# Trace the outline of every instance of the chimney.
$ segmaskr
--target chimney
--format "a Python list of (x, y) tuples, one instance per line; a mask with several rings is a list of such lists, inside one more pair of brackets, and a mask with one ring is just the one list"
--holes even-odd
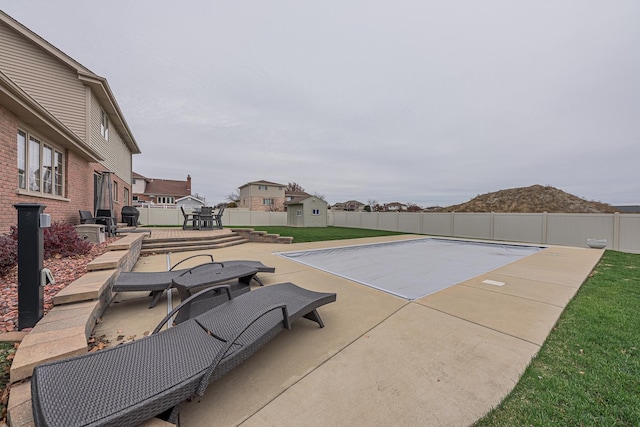
[(189, 174), (187, 177), (187, 189), (188, 195), (191, 195), (191, 177)]

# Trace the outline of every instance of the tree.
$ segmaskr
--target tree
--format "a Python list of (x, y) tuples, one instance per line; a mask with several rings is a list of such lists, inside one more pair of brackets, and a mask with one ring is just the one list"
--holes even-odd
[(192, 198), (193, 197), (201, 201), (206, 205), (206, 199), (205, 197), (200, 195), (197, 193), (193, 194), (192, 193)]
[(237, 202), (240, 200), (240, 196), (239, 189), (236, 189), (235, 191), (225, 196), (225, 200), (226, 200), (230, 202)]
[(378, 211), (377, 206), (378, 208), (378, 201), (374, 199), (369, 199), (368, 202), (370, 209), (369, 211)]
[(326, 198), (325, 195), (317, 193), (316, 191), (314, 194), (313, 192), (313, 197), (315, 197), (322, 200), (326, 202)]
[(407, 204), (407, 211), (410, 212), (421, 212), (423, 209), (415, 203), (410, 202), (408, 203)]
[(301, 193), (305, 192), (304, 188), (297, 183), (295, 182), (289, 182), (287, 186), (285, 190), (285, 191), (290, 192), (297, 193)]

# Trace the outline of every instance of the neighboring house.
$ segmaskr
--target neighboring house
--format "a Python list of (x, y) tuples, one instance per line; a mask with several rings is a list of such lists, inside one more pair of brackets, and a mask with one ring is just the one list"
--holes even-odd
[(296, 198), (289, 201), (285, 202), (287, 209), (287, 225), (298, 227), (327, 227), (327, 218), (328, 204), (323, 200), (314, 196), (308, 196), (306, 197)]
[(364, 210), (365, 204), (355, 200), (350, 200), (350, 201), (339, 203), (334, 204), (331, 208), (333, 210), (340, 211), (344, 211), (361, 212)]
[(17, 225), (17, 211), (13, 205), (19, 203), (34, 203), (46, 205), (45, 213), (50, 214), (52, 221), (79, 223), (79, 210), (94, 210), (97, 186), (102, 171), (111, 171), (114, 212), (118, 217), (122, 206), (130, 204), (132, 172), (132, 155), (141, 152), (105, 78), (98, 76), (0, 10), (0, 165), (0, 233), (8, 232), (11, 225)]
[(136, 204), (152, 203), (157, 204), (176, 204), (178, 200), (191, 195), (191, 178), (188, 174), (186, 181), (148, 178), (134, 172), (133, 175), (133, 199)]
[(285, 199), (285, 185), (262, 180), (260, 181), (250, 182), (239, 187), (240, 195), (238, 206), (240, 208), (247, 208), (253, 211), (270, 211), (283, 212)]
[(383, 209), (384, 211), (391, 212), (406, 212), (408, 209), (408, 205), (397, 202), (391, 202), (393, 203), (384, 204)]

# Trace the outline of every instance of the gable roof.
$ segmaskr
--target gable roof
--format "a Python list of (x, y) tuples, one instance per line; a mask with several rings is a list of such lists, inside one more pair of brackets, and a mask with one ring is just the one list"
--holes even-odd
[(238, 188), (241, 188), (252, 185), (266, 185), (277, 186), (286, 187), (286, 185), (272, 182), (264, 180), (258, 180), (260, 181), (256, 181), (250, 182), (245, 184)]
[[(5, 13), (0, 9), (0, 22), (5, 24), (25, 38), (29, 40), (45, 51), (77, 72), (78, 79), (92, 90), (111, 119), (111, 123), (117, 130), (132, 154), (142, 153), (135, 139), (105, 78), (97, 75), (33, 32)], [(26, 106), (44, 111), (50, 116), (55, 117), (29, 96), (28, 102), (18, 112), (23, 113)], [(0, 100), (4, 102), (6, 96), (4, 87), (7, 79), (14, 87), (20, 88), (4, 74), (0, 80), (1, 85)], [(93, 151), (86, 146), (82, 151), (86, 152)], [(86, 143), (76, 136), (76, 139)], [(11, 106), (15, 106), (15, 99)], [(74, 133), (67, 129), (67, 132)], [(97, 159), (102, 159), (98, 155)]]
[(188, 181), (157, 179), (148, 179), (146, 185), (144, 194), (153, 195), (162, 195), (183, 197), (190, 195), (190, 189), (189, 191)]

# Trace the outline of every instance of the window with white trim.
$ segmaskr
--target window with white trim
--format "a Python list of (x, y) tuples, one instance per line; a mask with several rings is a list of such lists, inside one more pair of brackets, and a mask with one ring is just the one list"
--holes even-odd
[(18, 188), (29, 192), (59, 196), (64, 196), (64, 176), (63, 172), (64, 166), (64, 158), (63, 151), (52, 145), (42, 141), (29, 133), (19, 130), (17, 134), (17, 152)]
[(264, 199), (263, 200), (263, 205), (273, 205), (274, 203), (274, 199), (270, 198), (266, 198)]
[(109, 120), (108, 116), (104, 110), (101, 110), (101, 134), (104, 138), (107, 142), (109, 138)]
[(318, 209), (313, 209), (312, 211), (312, 215), (320, 215), (320, 210)]
[(297, 209), (299, 210), (296, 210), (296, 216), (300, 217), (301, 215), (302, 217), (303, 211), (301, 209)]
[(258, 189), (261, 190), (268, 190), (268, 186), (264, 185), (258, 185)]
[(171, 196), (158, 196), (156, 202), (160, 204), (174, 204), (175, 200), (175, 198)]

